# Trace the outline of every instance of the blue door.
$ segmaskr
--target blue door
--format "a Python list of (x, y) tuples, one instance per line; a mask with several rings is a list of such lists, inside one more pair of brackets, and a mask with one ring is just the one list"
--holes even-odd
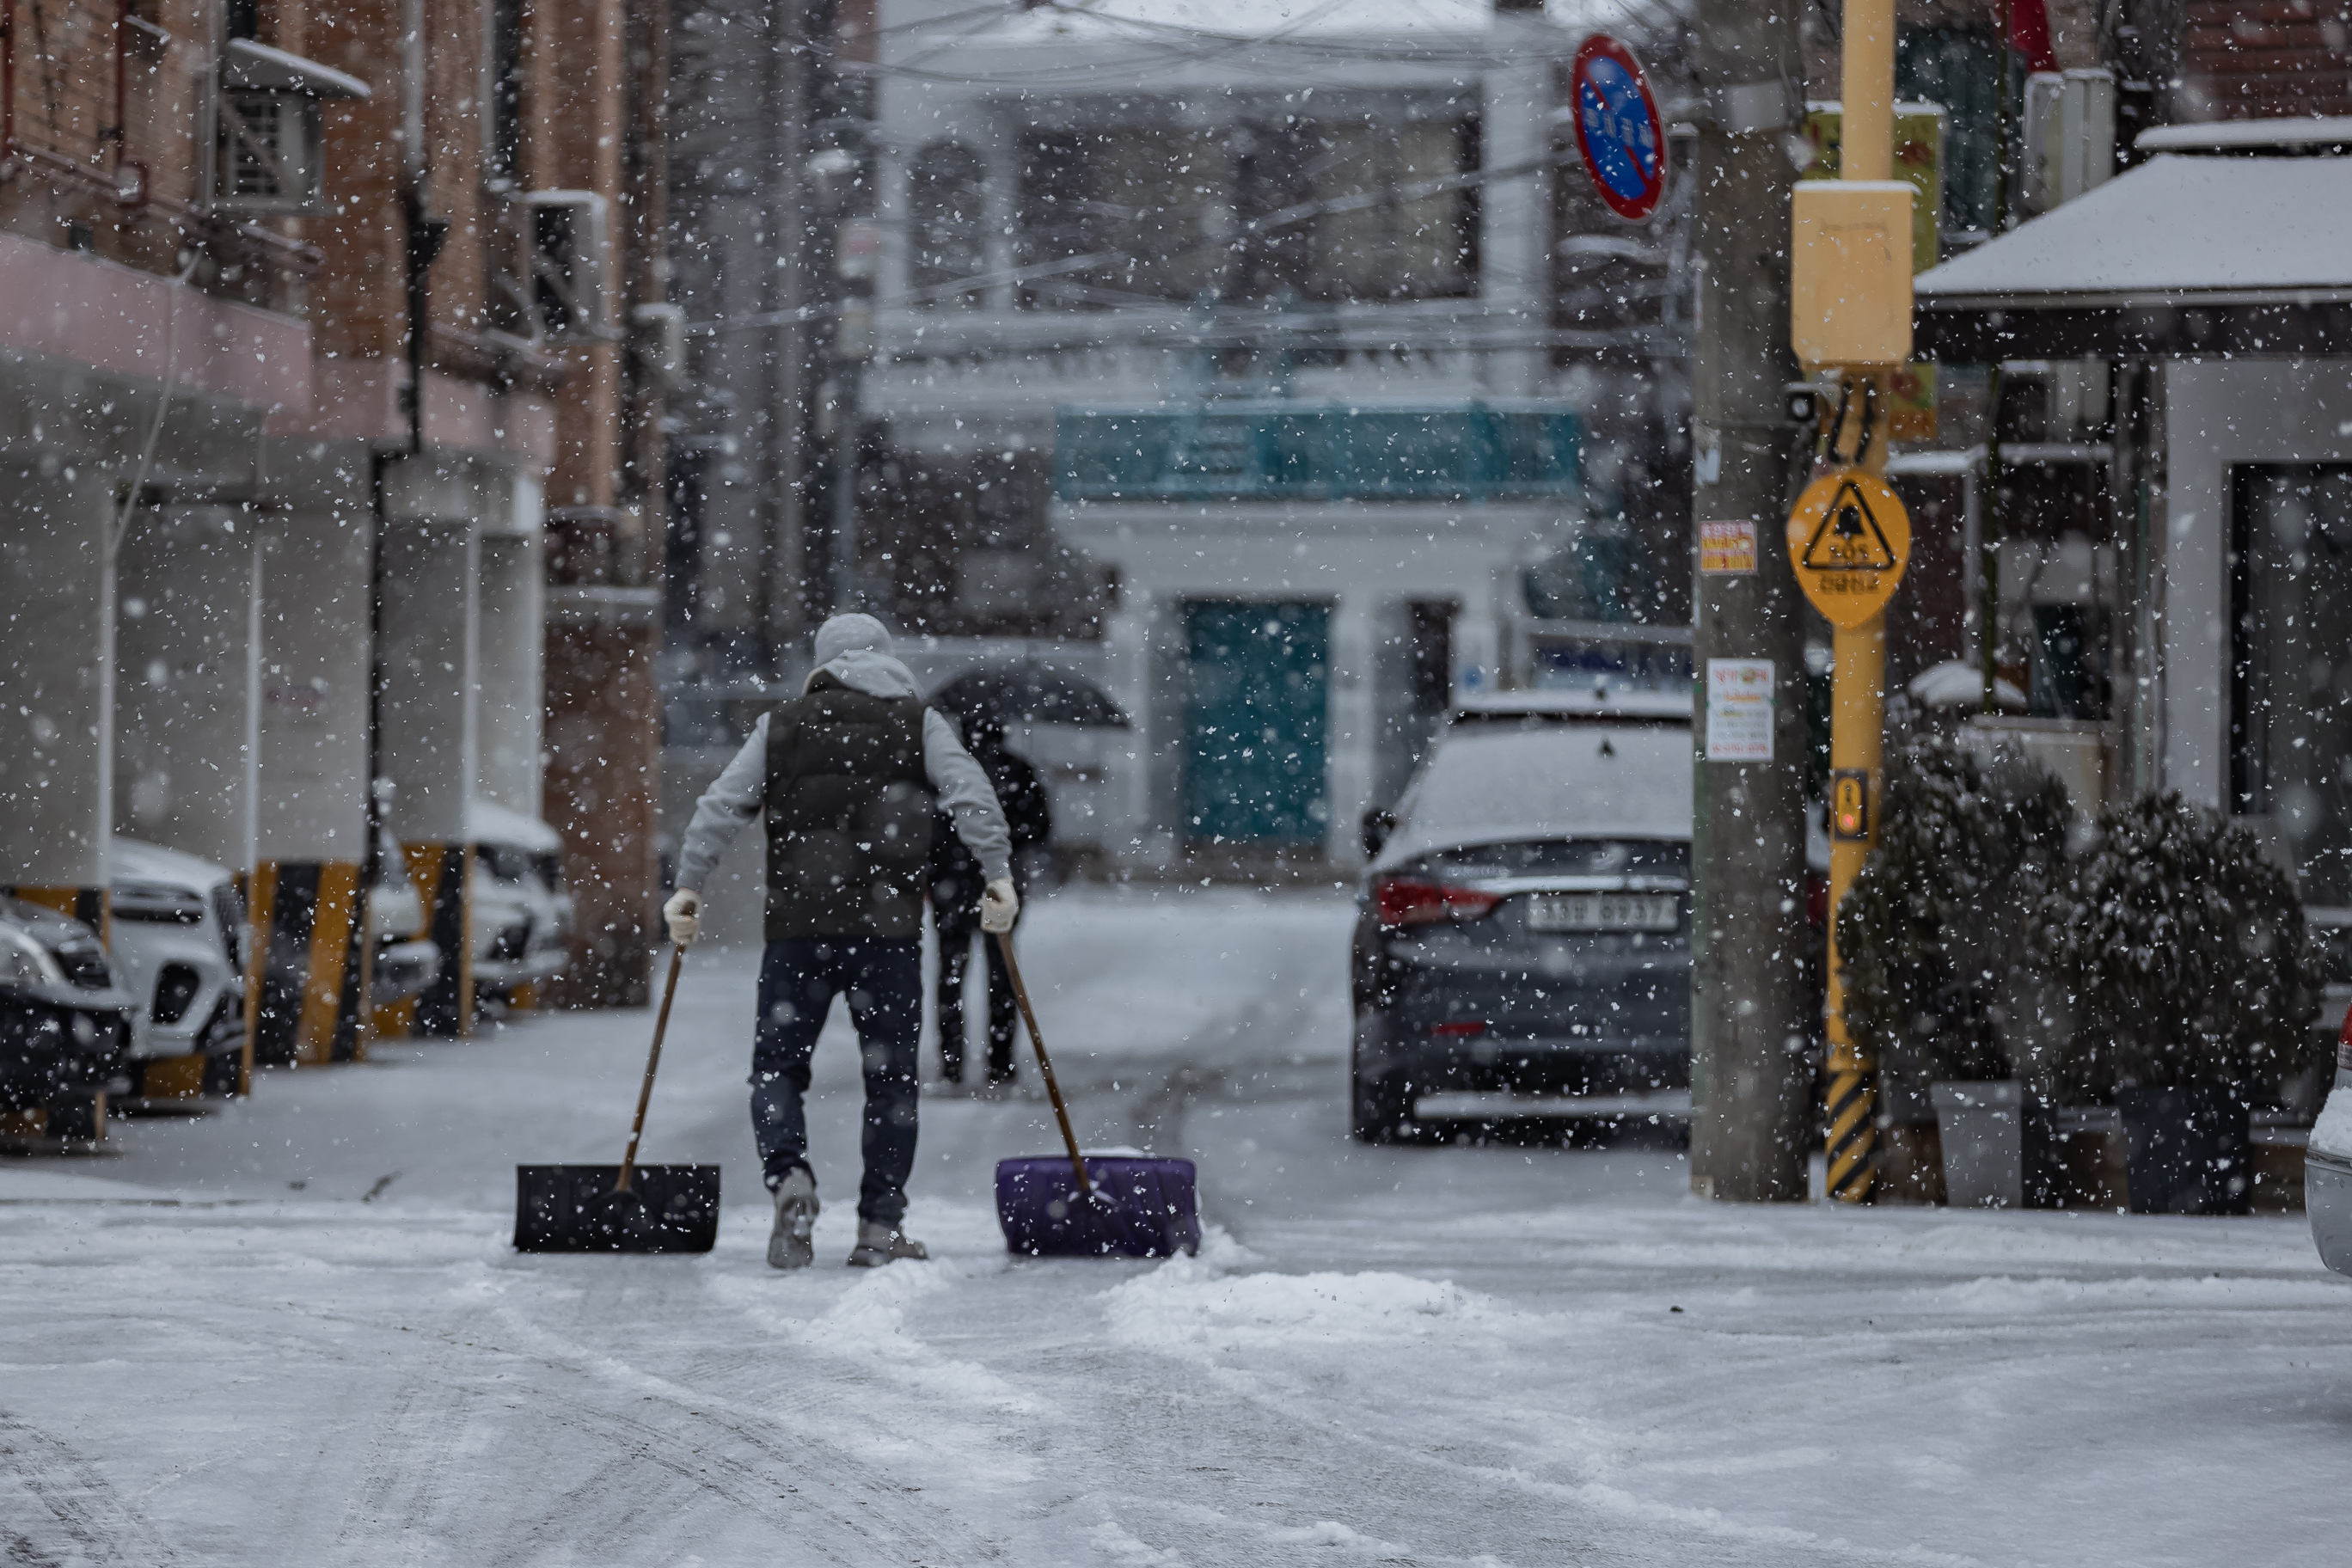
[(1325, 747), (1328, 675), (1328, 606), (1318, 604), (1201, 601), (1186, 607), (1190, 678), (1184, 785), (1184, 834), (1188, 838), (1272, 846), (1320, 844), (1328, 819)]

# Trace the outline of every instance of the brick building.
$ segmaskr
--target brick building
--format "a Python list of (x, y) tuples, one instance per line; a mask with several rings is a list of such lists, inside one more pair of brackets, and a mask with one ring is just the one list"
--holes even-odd
[(5, 143), (0, 162), (0, 611), (13, 652), (0, 670), (0, 885), (104, 921), (110, 839), (126, 835), (195, 854), (247, 876), (257, 932), (252, 1014), (264, 1057), (328, 1060), (359, 1049), (367, 954), (357, 891), (380, 859), (367, 827), (373, 799), (434, 910), (445, 978), (417, 1004), (424, 1026), (463, 1030), (472, 1019), (471, 840), (486, 806), (543, 819), (562, 834), (579, 920), (558, 1000), (589, 1005), (642, 996), (653, 887), (651, 641), (657, 615), (646, 541), (660, 539), (659, 403), (667, 364), (660, 265), (664, 8), (600, 0), (560, 7), (514, 0), (3, 0)]

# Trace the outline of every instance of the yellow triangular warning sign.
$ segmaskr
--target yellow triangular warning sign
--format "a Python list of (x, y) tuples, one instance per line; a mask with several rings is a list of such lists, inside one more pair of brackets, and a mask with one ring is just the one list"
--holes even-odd
[(1811, 534), (1800, 563), (1808, 570), (1836, 572), (1895, 570), (1900, 555), (1889, 542), (1862, 489), (1849, 478), (1841, 483)]

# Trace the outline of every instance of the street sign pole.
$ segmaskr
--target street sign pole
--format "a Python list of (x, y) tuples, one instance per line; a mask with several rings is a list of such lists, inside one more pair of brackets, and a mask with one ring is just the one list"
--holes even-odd
[(1850, 445), (1852, 458), (1809, 488), (1790, 518), (1790, 543), (1801, 585), (1835, 628), (1832, 693), (1831, 923), (1826, 999), (1827, 1193), (1840, 1202), (1870, 1202), (1877, 1172), (1875, 1064), (1845, 1027), (1843, 979), (1835, 936), (1836, 913), (1875, 839), (1881, 815), (1885, 609), (1909, 552), (1908, 520), (1883, 479), (1893, 374), (1910, 355), (1913, 188), (1893, 174), (1894, 0), (1845, 0), (1843, 11), (1840, 180), (1801, 184), (1792, 195), (1791, 342), (1808, 370), (1836, 370), (1842, 383), (1831, 442), (1833, 458)]
[(1690, 1173), (1694, 1192), (1720, 1203), (1805, 1200), (1814, 1110), (1809, 993), (1800, 961), (1806, 943), (1802, 605), (1771, 524), (1787, 508), (1790, 458), (1800, 435), (1786, 393), (1798, 370), (1788, 346), (1790, 137), (1801, 115), (1801, 0), (1700, 0), (1692, 25), (1694, 78), (1704, 104), (1692, 153), (1694, 331), (1693, 409), (1694, 658), (1702, 696), (1694, 793)]

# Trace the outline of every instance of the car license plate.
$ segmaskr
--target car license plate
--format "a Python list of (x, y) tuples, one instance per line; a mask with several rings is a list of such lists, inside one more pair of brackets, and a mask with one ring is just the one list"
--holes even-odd
[(1672, 894), (1592, 893), (1533, 894), (1528, 900), (1528, 929), (1539, 932), (1672, 931), (1679, 926), (1680, 897)]

